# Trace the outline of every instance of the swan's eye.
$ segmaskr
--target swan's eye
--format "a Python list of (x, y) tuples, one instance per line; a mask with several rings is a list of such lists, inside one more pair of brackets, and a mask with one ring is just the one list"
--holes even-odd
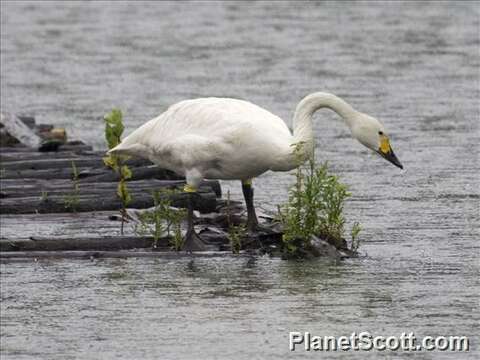
[(378, 132), (379, 135), (383, 135), (383, 132), (381, 131)]

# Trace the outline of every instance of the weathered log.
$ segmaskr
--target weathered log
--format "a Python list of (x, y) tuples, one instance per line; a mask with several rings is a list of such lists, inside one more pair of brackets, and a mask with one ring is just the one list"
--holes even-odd
[[(171, 259), (186, 258), (190, 259), (199, 258), (206, 258), (213, 257), (217, 258), (221, 256), (229, 257), (232, 254), (227, 252), (221, 253), (214, 251), (197, 252), (189, 253), (182, 251), (178, 252), (172, 251), (137, 251), (122, 250), (118, 251), (31, 251), (27, 252), (20, 251), (4, 252), (0, 252), (0, 258), (4, 261), (8, 261), (12, 259), (28, 259), (51, 258), (73, 258), (86, 259), (109, 258), (149, 258), (154, 257)], [(239, 255), (248, 258), (252, 255), (247, 254), (243, 255)]]
[[(148, 166), (143, 166), (132, 168), (132, 176), (129, 180), (129, 182), (149, 179), (156, 179), (170, 181), (180, 180), (184, 183), (185, 178), (169, 170), (159, 168), (153, 164)], [(115, 182), (119, 182), (119, 176), (116, 172), (110, 171), (104, 171), (91, 169), (90, 169), (79, 172), (80, 181), (84, 183)], [(217, 197), (221, 197), (222, 193), (221, 186), (218, 180), (203, 180), (200, 186), (210, 186), (217, 195)]]
[[(161, 169), (153, 165), (149, 166), (136, 167), (132, 169), (132, 178), (129, 180), (133, 181), (147, 179), (176, 180), (181, 180), (185, 178), (165, 169)], [(95, 182), (115, 182), (119, 181), (119, 175), (116, 173), (108, 169), (106, 169), (110, 171), (103, 171), (103, 169), (88, 169), (80, 172), (81, 182), (86, 182), (90, 183)]]
[(19, 143), (16, 144), (11, 146), (8, 146), (0, 145), (0, 154), (6, 153), (7, 152), (22, 153), (29, 152), (33, 152), (37, 150), (32, 148), (31, 148)]
[[(8, 170), (2, 169), (0, 164), (0, 178), (5, 179), (72, 179), (73, 175), (73, 168), (63, 168), (36, 170)], [(117, 174), (106, 167), (102, 168), (80, 167), (76, 165), (79, 179), (83, 182), (114, 182), (120, 180)], [(174, 180), (182, 179), (183, 178), (168, 170), (160, 169), (154, 166), (147, 166), (143, 167), (136, 167), (131, 169), (133, 173), (131, 180), (137, 180), (153, 178), (159, 179)]]
[[(0, 214), (19, 214), (38, 213), (79, 212), (87, 212), (96, 211), (113, 210), (121, 208), (121, 202), (116, 193), (106, 193), (101, 195), (93, 194), (82, 194), (66, 196), (55, 195), (43, 197), (38, 196), (14, 198), (2, 198), (0, 201)], [(193, 198), (193, 208), (203, 213), (215, 211), (216, 207), (216, 196), (214, 192), (209, 191), (207, 192), (198, 192)], [(141, 192), (132, 192), (132, 202), (128, 206), (132, 208), (148, 208), (153, 206), (154, 202), (151, 194), (145, 191)], [(167, 196), (171, 202), (172, 206), (186, 208), (188, 204), (189, 193), (180, 193), (164, 194), (160, 196)]]
[[(72, 141), (65, 144), (60, 145), (57, 150), (52, 153), (59, 153), (65, 151), (92, 151), (93, 147), (85, 144), (80, 141)], [(1, 146), (0, 149), (0, 153), (6, 152), (23, 153), (35, 153), (39, 150), (36, 148), (27, 147), (21, 144), (18, 144), (14, 146), (7, 146), (9, 147)]]
[(36, 124), (36, 121), (34, 116), (33, 115), (25, 114), (16, 114), (16, 115), (24, 124), (41, 136), (42, 134), (40, 133), (47, 133), (54, 129), (54, 126), (50, 124)]
[(3, 126), (0, 122), (0, 146), (8, 147), (12, 146), (21, 145), (17, 139), (9, 134), (7, 130), (3, 127)]
[[(47, 169), (68, 168), (72, 168), (72, 162), (74, 162), (76, 167), (84, 167), (101, 168), (105, 167), (102, 159), (95, 156), (89, 157), (76, 157), (55, 159), (49, 158), (28, 160), (12, 161), (2, 162), (1, 167), (6, 170), (42, 170)], [(152, 163), (148, 160), (136, 158), (134, 159), (129, 159), (124, 163), (130, 167), (152, 165)]]
[(49, 152), (48, 153), (42, 152), (28, 152), (4, 151), (0, 153), (0, 161), (3, 163), (21, 161), (35, 161), (49, 159), (47, 160), (58, 159), (87, 158), (95, 158), (100, 159), (101, 155), (97, 152), (81, 150), (79, 151), (71, 151)]
[[(74, 181), (66, 179), (43, 180), (37, 179), (4, 179), (2, 182), (2, 197), (15, 198), (33, 196), (66, 195), (71, 194), (74, 186)], [(128, 187), (132, 192), (147, 191), (151, 191), (163, 189), (177, 189), (181, 190), (185, 184), (185, 180), (167, 180), (147, 179), (149, 180), (128, 181)], [(102, 195), (105, 193), (117, 191), (118, 182), (98, 182), (88, 183), (78, 182), (79, 194), (95, 194)], [(211, 190), (219, 197), (221, 197), (221, 188), (218, 181), (204, 181), (200, 184), (203, 192)]]
[[(0, 251), (4, 252), (17, 251), (92, 251), (109, 251), (139, 249), (152, 249), (155, 242), (153, 236), (106, 236), (88, 237), (82, 236), (80, 237), (36, 237), (24, 238), (0, 239)], [(210, 234), (201, 238), (209, 245), (211, 241), (215, 242), (210, 245), (211, 250), (218, 250), (220, 244), (224, 245), (228, 244), (228, 240), (223, 236), (219, 234)], [(167, 250), (170, 247), (170, 237), (163, 237), (157, 240), (155, 251)]]
[[(35, 117), (31, 115), (19, 114), (17, 114), (17, 117), (27, 126), (31, 129), (34, 130), (36, 126), (36, 124)], [(53, 126), (52, 127), (53, 129)]]
[[(85, 251), (98, 250), (108, 251), (126, 249), (130, 249), (151, 248), (154, 243), (153, 237), (123, 236), (103, 236), (101, 237), (70, 237), (66, 238), (52, 237), (38, 237), (10, 239), (0, 239), (0, 251), (66, 251), (81, 250)], [(157, 247), (168, 248), (169, 238), (160, 238), (157, 243)]]
[[(74, 186), (74, 182), (70, 180), (44, 180), (41, 182), (36, 179), (36, 183), (29, 182), (24, 180), (20, 180), (16, 183), (10, 180), (4, 180), (2, 183), (2, 191), (6, 197), (22, 197), (33, 196), (64, 195), (68, 195), (72, 193)], [(130, 191), (135, 192), (144, 191), (151, 192), (155, 190), (168, 189), (182, 189), (186, 181), (180, 180), (165, 180), (149, 179), (151, 180), (130, 181), (127, 183)], [(117, 192), (118, 182), (90, 183), (80, 183), (79, 181), (78, 186), (79, 194), (101, 195), (106, 193)], [(217, 183), (212, 181), (210, 182), (205, 182), (201, 188), (204, 192), (209, 190), (215, 191)]]
[[(71, 194), (74, 187), (74, 181), (67, 179), (55, 179), (51, 180), (39, 179), (4, 179), (2, 182), (2, 191), (9, 197), (41, 196), (43, 191), (44, 195), (66, 194)], [(186, 182), (182, 180), (167, 180), (147, 179), (149, 180), (128, 181), (128, 188), (132, 191), (152, 191), (158, 189), (172, 189), (182, 187)], [(79, 194), (97, 194), (103, 192), (115, 192), (117, 189), (118, 182), (104, 182), (86, 183), (78, 182)], [(209, 186), (209, 183), (206, 183), (205, 187)]]
[(76, 167), (98, 167), (103, 164), (99, 163), (99, 158), (80, 158), (58, 159), (52, 159), (47, 159), (25, 160), (15, 161), (2, 162), (1, 167), (6, 170), (42, 170), (47, 169), (68, 168), (72, 168), (72, 161), (74, 162)]
[[(39, 179), (71, 179), (73, 176), (73, 169), (71, 168), (43, 169), (45, 170), (8, 170), (2, 169), (2, 165), (0, 165), (0, 179), (26, 179), (30, 178)], [(88, 174), (92, 172), (92, 168), (78, 167), (77, 166), (77, 170), (81, 176), (88, 176)], [(94, 173), (98, 174), (99, 172)]]
[[(22, 121), (16, 116), (10, 113), (6, 113), (2, 112), (0, 115), (0, 122), (5, 130), (10, 136), (16, 139), (21, 143), (25, 145), (33, 148), (37, 148), (41, 143), (41, 138), (31, 129)], [(0, 143), (4, 143), (1, 140)]]

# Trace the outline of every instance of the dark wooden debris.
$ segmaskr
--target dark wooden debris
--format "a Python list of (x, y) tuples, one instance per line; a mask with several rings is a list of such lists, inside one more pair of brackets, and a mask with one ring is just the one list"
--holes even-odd
[[(59, 146), (57, 150), (51, 153), (60, 153), (64, 151), (92, 151), (93, 147), (84, 143), (81, 141), (69, 141)], [(36, 153), (43, 154), (40, 152), (38, 152), (38, 149), (27, 147), (21, 144), (17, 143), (16, 145), (12, 146), (6, 146), (0, 145), (0, 154), (7, 153)]]
[[(223, 256), (230, 256), (230, 252), (225, 252), (211, 251), (187, 253), (185, 252), (176, 252), (169, 249), (162, 249), (162, 251), (146, 250), (91, 251), (18, 251), (0, 252), (0, 260), (5, 261), (20, 260), (24, 261), (30, 259), (35, 260), (47, 258), (75, 259), (92, 260), (106, 258), (156, 258), (179, 259), (209, 258)], [(249, 253), (237, 255), (240, 256), (251, 256)]]
[[(71, 195), (74, 183), (69, 179), (56, 179), (52, 180), (38, 179), (2, 179), (2, 189), (3, 197), (9, 198), (33, 196), (43, 197), (47, 197), (51, 195)], [(130, 192), (145, 192), (150, 193), (155, 190), (168, 189), (181, 191), (185, 183), (185, 180), (160, 180), (153, 178), (143, 180), (129, 181), (128, 185)], [(78, 183), (79, 195), (86, 194), (99, 194), (116, 192), (118, 183), (109, 181), (101, 182), (85, 182), (80, 180)], [(221, 197), (221, 189), (218, 182), (214, 181), (202, 181), (200, 188), (202, 193), (210, 191), (214, 192), (217, 197)]]
[(33, 148), (38, 148), (42, 141), (40, 137), (19, 118), (15, 115), (11, 113), (6, 113), (2, 112), (0, 115), (0, 145), (5, 146), (12, 145), (20, 143), (26, 146)]
[[(109, 192), (105, 191), (92, 191), (87, 194), (74, 195), (76, 194), (52, 195), (38, 196), (16, 197), (11, 198), (5, 197), (1, 199), (0, 214), (42, 213), (83, 212), (101, 211), (108, 210), (120, 209), (122, 205), (117, 195), (115, 189)], [(206, 188), (204, 189), (200, 188), (197, 196), (194, 197), (193, 205), (195, 210), (202, 212), (211, 212), (215, 210), (216, 206), (216, 196), (214, 192)], [(130, 191), (132, 199), (128, 206), (135, 208), (148, 208), (154, 206), (153, 195), (148, 191)], [(163, 195), (168, 197), (174, 207), (186, 208), (189, 194), (181, 192)]]

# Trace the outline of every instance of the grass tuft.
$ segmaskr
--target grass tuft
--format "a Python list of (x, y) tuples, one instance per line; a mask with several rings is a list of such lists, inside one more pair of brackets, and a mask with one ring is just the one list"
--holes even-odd
[(154, 201), (154, 210), (142, 213), (139, 218), (140, 222), (136, 230), (139, 234), (149, 234), (153, 236), (154, 240), (153, 248), (156, 248), (161, 237), (166, 235), (170, 240), (170, 244), (175, 251), (180, 251), (183, 247), (184, 240), (181, 231), (181, 224), (186, 216), (186, 209), (181, 209), (173, 208), (168, 195), (176, 190), (164, 190), (154, 191), (152, 194)]
[[(73, 188), (72, 192), (68, 195), (64, 196), (63, 202), (64, 202), (65, 209), (74, 212), (76, 212), (79, 206), (80, 200), (80, 192), (79, 177), (78, 170), (74, 161), (72, 161), (72, 176)], [(49, 194), (42, 192), (42, 201), (46, 201)]]
[[(317, 167), (313, 157), (304, 164), (302, 158), (295, 174), (296, 180), (294, 185), (290, 188), (288, 201), (279, 210), (279, 217), (284, 229), (283, 240), (283, 253), (289, 257), (302, 257), (312, 246), (311, 241), (312, 237), (316, 236), (327, 241), (339, 249), (346, 249), (345, 232), (345, 218), (343, 212), (344, 202), (350, 195), (346, 186), (339, 181), (338, 177), (329, 173), (327, 163)], [(351, 231), (352, 241), (352, 250), (356, 251), (359, 245), (358, 236), (361, 229), (359, 224), (355, 223)], [(297, 153), (302, 153), (300, 143), (296, 149)]]

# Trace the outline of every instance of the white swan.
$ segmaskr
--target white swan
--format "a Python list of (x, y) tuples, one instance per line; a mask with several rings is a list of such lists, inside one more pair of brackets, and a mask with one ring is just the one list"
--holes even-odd
[[(354, 138), (400, 168), (403, 168), (390, 146), (389, 139), (383, 125), (377, 119), (357, 111), (337, 96), (328, 93), (318, 92), (306, 96), (297, 106), (293, 121), (294, 129), (292, 134), (282, 119), (262, 108), (247, 101), (227, 98), (203, 98), (182, 101), (169, 107), (165, 112), (141, 126), (124, 139), (118, 146), (112, 149), (109, 153), (120, 153), (147, 158), (160, 167), (168, 169), (186, 177), (185, 191), (194, 193), (204, 178), (223, 179), (237, 179), (242, 181), (242, 187), (247, 207), (247, 225), (249, 230), (253, 230), (258, 224), (253, 204), (253, 190), (251, 186), (251, 179), (269, 170), (276, 171), (287, 171), (296, 167), (298, 162), (293, 152), (295, 143), (304, 143), (303, 150), (307, 156), (313, 150), (314, 144), (312, 121), (313, 114), (321, 108), (328, 108), (336, 112), (345, 122)], [(192, 209), (190, 200), (188, 220), (189, 224), (184, 248), (191, 250), (202, 249), (202, 242), (193, 230)]]

